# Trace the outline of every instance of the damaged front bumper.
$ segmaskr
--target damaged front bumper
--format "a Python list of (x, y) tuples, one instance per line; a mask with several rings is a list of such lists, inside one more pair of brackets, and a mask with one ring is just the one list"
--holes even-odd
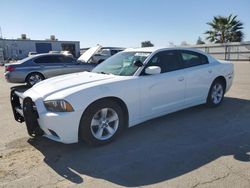
[(20, 123), (25, 122), (27, 129), (29, 135), (33, 137), (40, 136), (42, 136), (44, 133), (42, 129), (40, 127), (37, 120), (39, 117), (36, 107), (35, 103), (33, 102), (31, 98), (27, 97), (24, 98), (23, 93), (17, 90), (12, 88), (11, 90), (10, 99), (14, 117), (16, 121), (17, 121)]

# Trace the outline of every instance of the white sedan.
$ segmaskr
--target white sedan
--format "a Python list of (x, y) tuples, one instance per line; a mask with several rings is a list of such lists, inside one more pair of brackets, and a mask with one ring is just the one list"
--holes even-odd
[(73, 143), (83, 140), (88, 143), (98, 145), (108, 143), (118, 136), (126, 127), (130, 127), (150, 119), (193, 106), (205, 103), (211, 107), (215, 107), (221, 104), (225, 93), (228, 91), (232, 84), (233, 76), (233, 64), (215, 59), (209, 55), (197, 50), (177, 48), (141, 48), (139, 49), (128, 49), (113, 56), (99, 65), (91, 72), (84, 72), (71, 74), (60, 76), (45, 80), (23, 93), (13, 90), (11, 93), (11, 101), (15, 118), (19, 122), (26, 122), (28, 133), (32, 136), (38, 136), (42, 135), (59, 142), (68, 143)]

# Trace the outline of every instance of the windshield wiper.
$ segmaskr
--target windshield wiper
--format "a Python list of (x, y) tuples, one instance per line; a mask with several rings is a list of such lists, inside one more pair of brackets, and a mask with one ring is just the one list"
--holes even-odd
[(108, 74), (106, 73), (102, 71), (103, 72), (98, 72), (101, 74)]
[(113, 75), (111, 73), (107, 73), (102, 71), (100, 72), (94, 72), (100, 74)]

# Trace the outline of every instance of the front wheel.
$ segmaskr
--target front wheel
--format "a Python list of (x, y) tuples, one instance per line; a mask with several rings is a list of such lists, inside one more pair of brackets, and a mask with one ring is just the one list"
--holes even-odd
[(79, 137), (81, 139), (92, 145), (102, 145), (110, 142), (116, 138), (122, 131), (124, 127), (124, 123), (125, 121), (122, 108), (116, 103), (114, 101), (110, 100), (102, 100), (104, 101), (97, 102), (88, 107), (86, 111), (83, 115), (80, 122)]
[(220, 80), (215, 80), (212, 85), (209, 92), (207, 99), (207, 105), (210, 107), (216, 107), (220, 105), (223, 100), (225, 92), (225, 87), (222, 81)]

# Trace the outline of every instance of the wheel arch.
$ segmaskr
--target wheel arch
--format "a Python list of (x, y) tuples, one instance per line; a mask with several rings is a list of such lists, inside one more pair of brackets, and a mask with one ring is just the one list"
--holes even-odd
[[(82, 114), (81, 119), (86, 113), (87, 109), (91, 107), (93, 104), (106, 100), (110, 100), (115, 102), (120, 106), (121, 106), (125, 116), (125, 127), (128, 127), (129, 125), (129, 117), (128, 108), (126, 104), (121, 98), (113, 96), (106, 96), (108, 97), (104, 97), (96, 100), (89, 104)], [(78, 131), (78, 138), (79, 140), (80, 130), (80, 124), (79, 122)]]
[(211, 89), (213, 85), (216, 81), (220, 81), (224, 84), (223, 85), (225, 91), (227, 86), (226, 80), (224, 76), (217, 76), (212, 82), (210, 86), (208, 91), (206, 100), (208, 100), (208, 97)]
[(227, 87), (227, 82), (225, 77), (223, 76), (217, 76), (213, 81), (211, 85), (212, 87), (212, 84), (216, 81), (221, 81), (223, 83), (224, 89), (225, 91)]
[[(212, 90), (212, 88), (215, 82), (216, 83), (218, 81), (220, 81), (222, 83), (222, 87), (224, 87), (224, 93), (225, 95), (227, 85), (226, 78), (223, 76), (217, 76), (213, 81), (210, 86), (210, 88), (208, 92), (206, 100), (206, 104), (210, 107), (214, 107), (219, 106), (217, 105), (221, 103), (221, 102), (215, 105), (213, 104), (211, 104), (210, 99), (211, 101), (210, 94)], [(222, 97), (223, 100), (224, 96), (224, 94)]]

